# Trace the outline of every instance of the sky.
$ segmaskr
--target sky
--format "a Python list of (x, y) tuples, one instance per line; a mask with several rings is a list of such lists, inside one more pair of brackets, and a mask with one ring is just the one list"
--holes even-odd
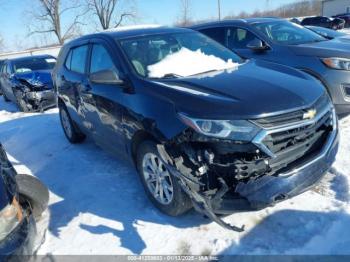
[[(4, 40), (6, 50), (19, 50), (35, 46), (52, 43), (56, 39), (52, 36), (48, 35), (45, 37), (37, 35), (29, 36), (28, 26), (34, 22), (30, 13), (38, 8), (37, 4), (38, 0), (0, 0), (0, 34)], [(153, 23), (171, 25), (178, 19), (180, 12), (180, 0), (133, 0), (137, 9), (138, 20), (128, 23)], [(297, 1), (298, 0), (221, 0), (222, 17), (233, 14), (237, 14), (242, 11), (251, 12), (258, 10), (272, 9), (281, 5)], [(191, 17), (195, 20), (201, 20), (209, 18), (217, 18), (218, 14), (217, 9), (217, 0), (191, 0)], [(85, 25), (82, 28), (84, 32), (90, 32), (96, 28), (92, 21), (88, 19), (90, 16), (84, 20)], [(68, 13), (63, 17), (63, 21), (72, 19), (72, 13)], [(128, 0), (124, 0), (124, 5), (127, 5)]]

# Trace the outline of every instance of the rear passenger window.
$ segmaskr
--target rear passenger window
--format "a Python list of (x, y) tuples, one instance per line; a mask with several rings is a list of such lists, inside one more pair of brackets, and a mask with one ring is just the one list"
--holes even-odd
[(114, 64), (111, 57), (110, 56), (106, 49), (100, 44), (94, 44), (93, 47), (91, 57), (90, 73), (93, 73), (105, 70), (114, 70)]
[(87, 53), (88, 49), (88, 45), (83, 45), (85, 46), (82, 46), (72, 49), (68, 55), (67, 59), (65, 64), (68, 69), (75, 72), (83, 74), (85, 72)]

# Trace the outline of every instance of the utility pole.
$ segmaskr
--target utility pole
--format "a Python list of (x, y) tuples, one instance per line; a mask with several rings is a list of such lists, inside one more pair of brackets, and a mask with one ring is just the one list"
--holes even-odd
[(218, 18), (220, 22), (221, 19), (221, 0), (218, 0)]

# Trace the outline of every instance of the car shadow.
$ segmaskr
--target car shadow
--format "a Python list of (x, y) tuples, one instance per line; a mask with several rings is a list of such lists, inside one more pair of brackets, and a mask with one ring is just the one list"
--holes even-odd
[(24, 165), (36, 176), (46, 184), (54, 197), (49, 207), (51, 214), (51, 219), (49, 225), (49, 231), (58, 238), (66, 226), (76, 218), (88, 213), (100, 218), (121, 223), (122, 227), (98, 224), (93, 221), (79, 219), (79, 227), (93, 234), (105, 234), (110, 233), (119, 238), (122, 246), (135, 254), (141, 253), (147, 247), (138, 232), (140, 224), (149, 222), (164, 225), (171, 225), (178, 228), (185, 228), (197, 226), (211, 222), (194, 211), (179, 217), (169, 217), (159, 212), (146, 197), (136, 171), (131, 164), (122, 159), (117, 159), (106, 153), (89, 140), (79, 145), (71, 145), (65, 138), (59, 122), (58, 113), (48, 112), (43, 114), (33, 114), (20, 118), (7, 121), (0, 124), (0, 139), (6, 150), (15, 160)]
[[(294, 255), (294, 257), (283, 257), (288, 260), (295, 261), (297, 255), (322, 255), (326, 254), (339, 255), (350, 255), (350, 240), (347, 228), (350, 228), (350, 218), (349, 214), (338, 212), (318, 212), (298, 210), (282, 210), (274, 213), (268, 216), (250, 230), (236, 243), (225, 249), (221, 254), (230, 254), (251, 255), (252, 261), (257, 261), (256, 255)], [(276, 261), (276, 257), (270, 257), (271, 260), (267, 260), (268, 257), (260, 257), (267, 261)], [(231, 257), (225, 257), (224, 261), (231, 261)], [(323, 235), (319, 235), (320, 231), (325, 232)], [(243, 261), (248, 258), (243, 257)], [(312, 259), (310, 256), (307, 260)]]

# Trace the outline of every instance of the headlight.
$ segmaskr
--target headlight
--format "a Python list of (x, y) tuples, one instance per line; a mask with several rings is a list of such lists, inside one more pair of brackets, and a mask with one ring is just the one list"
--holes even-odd
[(0, 241), (4, 239), (7, 235), (11, 233), (12, 230), (16, 227), (19, 222), (18, 216), (19, 217), (17, 206), (13, 205), (7, 205), (5, 208), (0, 211)]
[(322, 58), (321, 61), (327, 66), (333, 69), (344, 70), (350, 71), (350, 59), (340, 58)]
[(219, 138), (222, 138), (239, 141), (251, 141), (257, 134), (261, 129), (252, 123), (245, 120), (213, 120), (199, 119), (191, 118), (183, 114), (179, 114), (180, 118), (184, 123), (203, 135)]

